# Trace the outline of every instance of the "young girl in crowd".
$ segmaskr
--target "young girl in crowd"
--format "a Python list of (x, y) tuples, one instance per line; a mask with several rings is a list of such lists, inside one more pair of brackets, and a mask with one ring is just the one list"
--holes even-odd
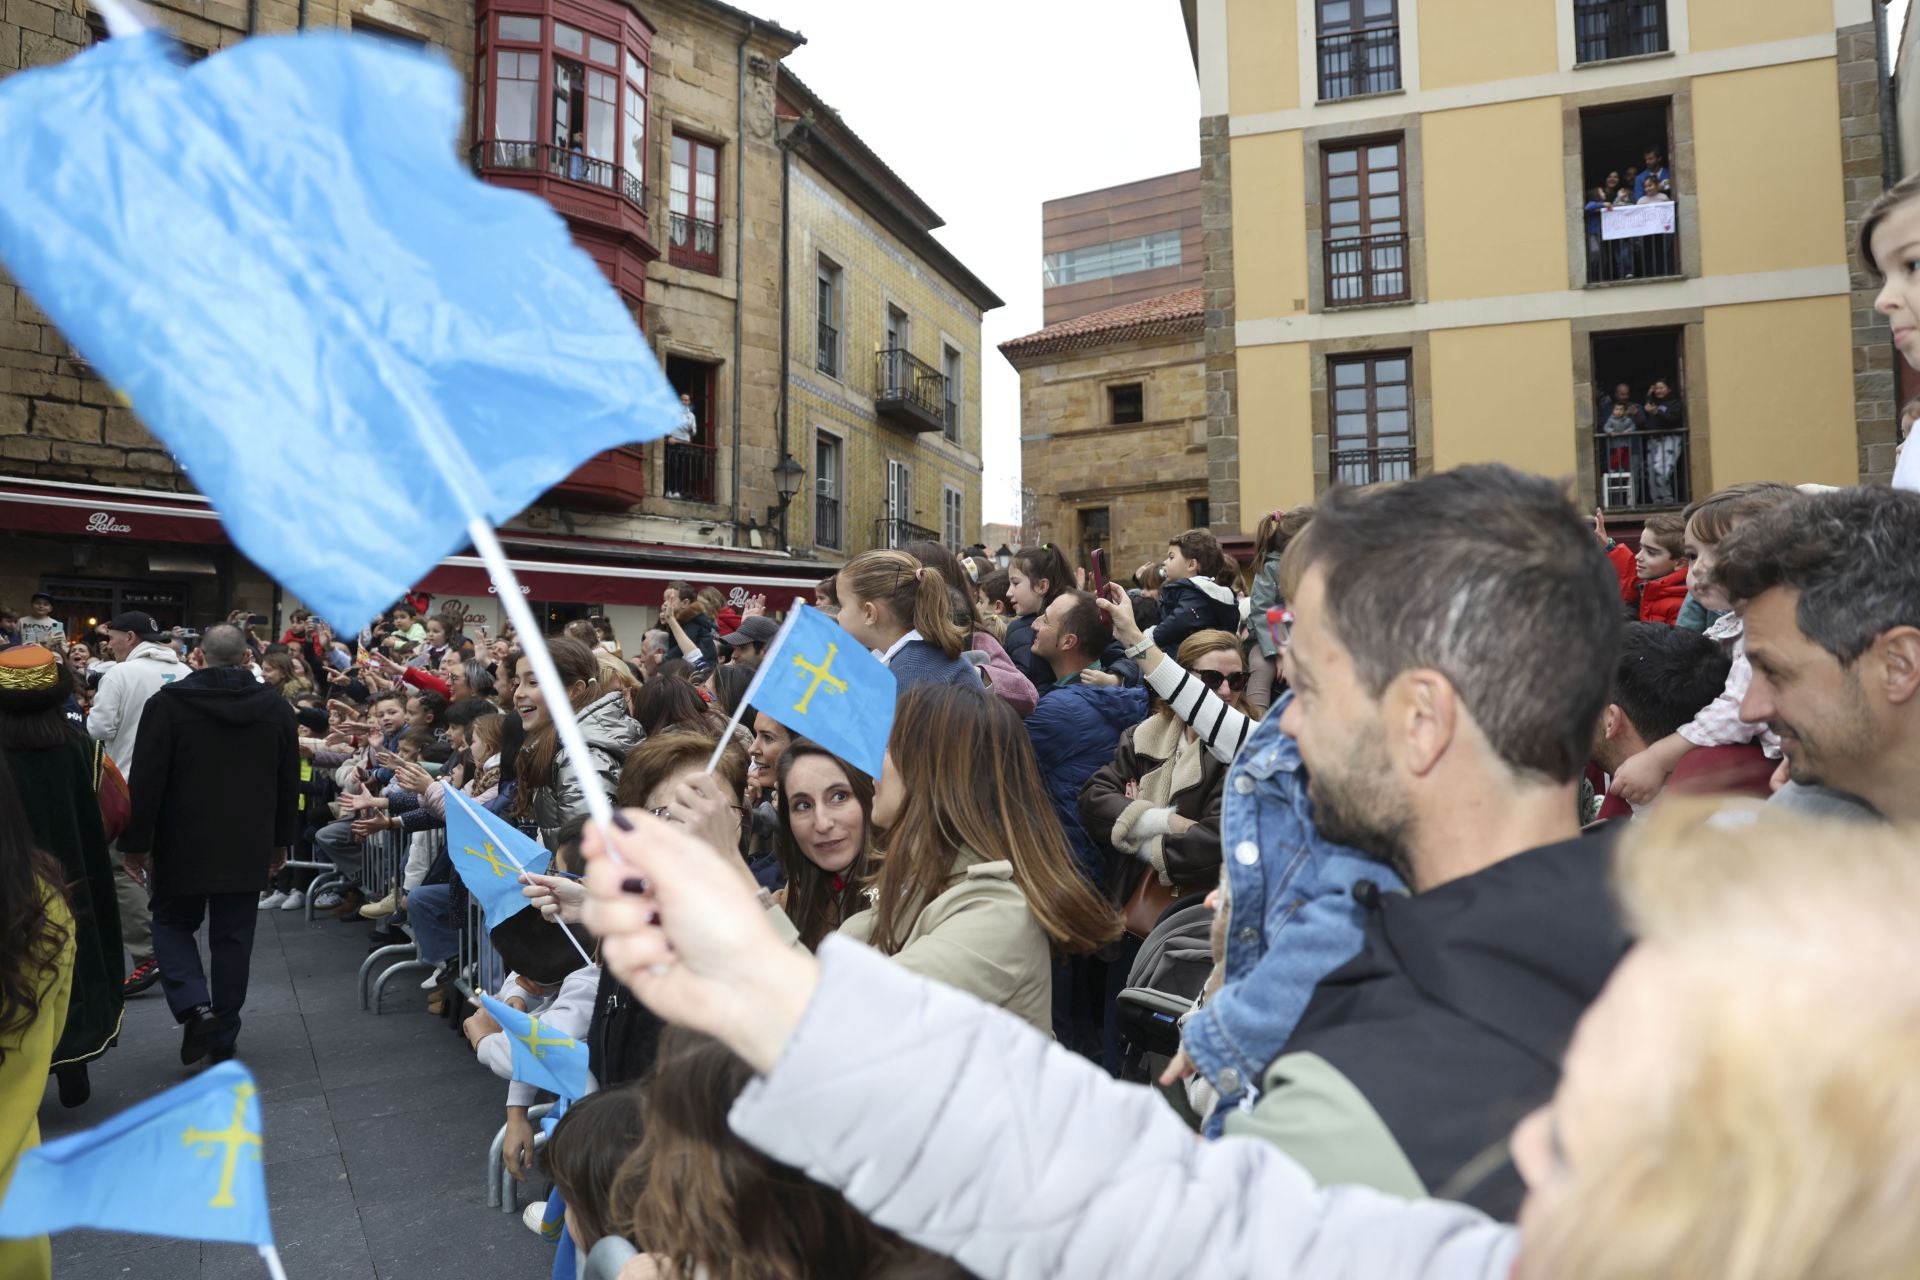
[(1074, 587), (1073, 574), (1063, 555), (1049, 543), (1037, 547), (1023, 548), (1016, 553), (1008, 569), (1007, 599), (1014, 615), (1006, 628), (1003, 644), (1011, 659), (1038, 689), (1050, 688), (1056, 679), (1045, 661), (1031, 654), (1034, 621), (1062, 592)]
[(778, 765), (778, 853), (787, 884), (777, 897), (803, 944), (811, 951), (861, 905), (860, 892), (871, 874), (872, 848), (870, 836), (874, 789), (870, 778), (808, 739), (792, 739), (781, 753)]
[(953, 622), (952, 605), (943, 576), (900, 550), (876, 550), (857, 556), (838, 573), (837, 586), (841, 607), (838, 621), (851, 637), (873, 650), (895, 675), (902, 693), (921, 683), (954, 684), (981, 690), (981, 680), (972, 664), (961, 658), (969, 636)]
[(1234, 585), (1238, 580), (1238, 569), (1209, 530), (1195, 527), (1172, 539), (1161, 567), (1165, 581), (1159, 597), (1160, 621), (1153, 631), (1154, 642), (1162, 651), (1175, 652), (1187, 637), (1205, 628), (1237, 633), (1241, 622)]
[(687, 681), (669, 675), (664, 664), (661, 673), (631, 692), (632, 716), (637, 723), (643, 737), (650, 737), (675, 728), (696, 733), (714, 732), (715, 728), (707, 704), (700, 691)]
[(1250, 662), (1244, 702), (1256, 716), (1264, 713), (1271, 703), (1278, 674), (1279, 646), (1266, 620), (1270, 609), (1285, 606), (1279, 590), (1279, 568), (1282, 555), (1295, 536), (1306, 527), (1313, 513), (1309, 505), (1288, 510), (1279, 508), (1262, 517), (1256, 532), (1253, 560), (1256, 570), (1249, 601), (1248, 630), (1259, 659)]
[(1686, 522), (1685, 548), (1692, 562), (1687, 582), (1694, 598), (1709, 610), (1729, 610), (1705, 632), (1731, 652), (1732, 667), (1722, 694), (1677, 731), (1624, 762), (1612, 781), (1611, 792), (1637, 807), (1651, 803), (1677, 764), (1692, 748), (1731, 745), (1760, 739), (1769, 757), (1779, 758), (1779, 740), (1763, 725), (1744, 722), (1738, 712), (1751, 680), (1751, 668), (1746, 657), (1742, 620), (1713, 578), (1714, 550), (1739, 524), (1796, 496), (1794, 487), (1769, 482), (1747, 482), (1722, 489), (1688, 507), (1683, 514)]
[[(561, 827), (587, 815), (587, 803), (578, 771), (568, 767), (566, 754), (541, 696), (538, 673), (524, 655), (518, 659), (515, 705), (528, 735), (519, 768), (520, 790), (513, 817), (530, 819), (548, 842)], [(593, 759), (585, 773), (611, 794), (619, 780), (622, 761), (641, 737), (639, 727), (627, 714), (622, 690), (601, 691), (598, 665), (592, 651), (577, 641), (562, 636), (547, 643)]]
[(1079, 874), (1045, 789), (1024, 725), (1005, 703), (956, 685), (928, 685), (903, 691), (872, 807), (872, 822), (884, 835), (885, 852), (872, 886), (872, 906), (846, 919), (840, 931), (911, 968), (1008, 1010), (1042, 1030), (1052, 1033), (1052, 950), (1086, 955), (1119, 937), (1119, 916)]
[[(1131, 857), (1111, 879), (1114, 901), (1126, 905), (1150, 876), (1146, 903), (1158, 909), (1129, 915), (1129, 931), (1144, 938), (1164, 908), (1183, 895), (1212, 889), (1219, 881), (1221, 860), (1219, 821), (1228, 766), (1210, 754), (1193, 730), (1185, 724), (1159, 699), (1151, 718), (1124, 731), (1115, 758), (1093, 775), (1080, 792), (1079, 808), (1088, 833), (1097, 841)], [(1248, 677), (1238, 640), (1227, 632), (1207, 629), (1187, 638), (1176, 657), (1179, 665), (1231, 706), (1239, 704)]]
[[(636, 1252), (624, 1240), (630, 1207), (614, 1197), (619, 1172), (643, 1143), (646, 1091), (634, 1083), (600, 1090), (570, 1104), (554, 1128), (541, 1154), (541, 1164), (566, 1206), (565, 1226), (582, 1263), (601, 1240), (611, 1238), (616, 1242), (609, 1246), (625, 1256)], [(628, 1277), (654, 1265), (646, 1260), (619, 1274)]]
[(918, 541), (907, 544), (905, 551), (928, 569), (937, 570), (948, 587), (954, 621), (967, 635), (967, 648), (985, 653), (987, 660), (979, 672), (983, 683), (1024, 717), (1034, 711), (1039, 694), (1030, 680), (1012, 663), (998, 637), (982, 618), (971, 590), (972, 580), (956, 555), (938, 543)]

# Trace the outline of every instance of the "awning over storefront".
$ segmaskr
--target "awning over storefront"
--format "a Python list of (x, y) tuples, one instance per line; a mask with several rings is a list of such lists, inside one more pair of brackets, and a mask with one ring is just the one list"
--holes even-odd
[[(784, 609), (795, 595), (811, 601), (813, 585), (830, 567), (728, 548), (642, 543), (502, 531), (525, 595), (538, 601), (598, 605), (658, 606), (666, 583), (682, 579), (697, 588), (713, 586), (736, 605), (755, 594), (766, 594), (771, 607)], [(98, 537), (150, 543), (224, 545), (228, 542), (218, 517), (203, 497), (0, 476), (0, 530), (66, 537)], [(443, 560), (417, 586), (435, 597), (483, 599), (493, 594), (492, 582), (477, 556), (455, 555)]]

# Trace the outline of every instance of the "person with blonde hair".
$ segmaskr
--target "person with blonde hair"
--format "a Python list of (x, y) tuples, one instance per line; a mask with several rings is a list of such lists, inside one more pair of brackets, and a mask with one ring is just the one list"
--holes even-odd
[[(1007, 1016), (829, 937), (816, 959), (778, 939), (751, 894), (718, 859), (659, 823), (612, 835), (621, 863), (590, 837), (587, 917), (615, 974), (667, 1020), (715, 1035), (759, 1074), (729, 1113), (731, 1131), (774, 1159), (797, 1167), (906, 1239), (949, 1253), (982, 1278), (1049, 1273), (1068, 1255), (1110, 1280), (1177, 1274), (1367, 1280), (1800, 1280), (1908, 1275), (1920, 1253), (1920, 1168), (1912, 1135), (1920, 1131), (1920, 986), (1888, 979), (1920, 964), (1920, 869), (1910, 831), (1821, 824), (1741, 803), (1720, 808), (1667, 805), (1632, 828), (1616, 863), (1618, 893), (1639, 943), (1580, 1022), (1552, 1102), (1520, 1123), (1510, 1142), (1529, 1191), (1517, 1225), (1503, 1225), (1464, 1205), (1317, 1182), (1279, 1148), (1253, 1141), (1200, 1144), (1150, 1089), (1118, 1082)], [(645, 895), (621, 886), (645, 876)]]
[(962, 657), (969, 635), (954, 621), (948, 587), (941, 573), (899, 550), (876, 550), (857, 556), (838, 573), (839, 624), (856, 640), (870, 648), (895, 675), (902, 693), (920, 683), (954, 684), (984, 689), (976, 669)]

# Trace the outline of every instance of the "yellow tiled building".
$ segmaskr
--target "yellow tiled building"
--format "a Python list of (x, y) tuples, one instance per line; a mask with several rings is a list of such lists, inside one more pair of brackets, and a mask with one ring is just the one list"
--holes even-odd
[[(1185, 0), (1202, 94), (1202, 170), (1208, 328), (1209, 458), (1215, 516), (1223, 530), (1250, 529), (1264, 510), (1308, 500), (1336, 479), (1363, 484), (1489, 459), (1576, 481), (1581, 502), (1642, 514), (1744, 479), (1847, 484), (1890, 474), (1894, 425), (1893, 354), (1851, 247), (1860, 215), (1885, 182), (1880, 0)], [(1623, 382), (1640, 426), (1615, 437), (1604, 397)], [(1638, 168), (1672, 198), (1648, 198)]]
[(779, 89), (788, 170), (784, 179), (788, 213), (786, 398), (787, 448), (811, 481), (789, 514), (788, 541), (832, 563), (874, 547), (897, 546), (923, 538), (961, 549), (978, 539), (981, 522), (982, 427), (980, 341), (982, 314), (1002, 301), (929, 234), (942, 221), (807, 87), (782, 67)]

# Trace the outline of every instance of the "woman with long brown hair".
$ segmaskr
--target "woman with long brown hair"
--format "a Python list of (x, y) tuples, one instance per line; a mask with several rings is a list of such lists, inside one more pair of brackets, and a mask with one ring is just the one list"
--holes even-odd
[(1005, 703), (961, 686), (934, 684), (903, 690), (872, 808), (872, 821), (884, 834), (884, 852), (870, 890), (873, 906), (845, 920), (840, 930), (915, 970), (1015, 1013), (1042, 1031), (1052, 1032), (1053, 951), (1087, 955), (1121, 935), (1119, 914), (1080, 876), (1045, 789), (1023, 722)]
[[(580, 778), (570, 767), (545, 703), (533, 663), (523, 655), (518, 660), (515, 705), (527, 732), (518, 772), (520, 786), (513, 817), (530, 817), (549, 846), (558, 830), (589, 812)], [(562, 680), (566, 682), (564, 693), (575, 712), (592, 758), (587, 771), (610, 797), (617, 784), (623, 759), (641, 738), (639, 728), (627, 714), (624, 690), (605, 691), (600, 688), (598, 663), (592, 651), (578, 641), (563, 636), (549, 640), (548, 647)]]
[(807, 738), (790, 739), (777, 762), (777, 855), (787, 883), (778, 896), (801, 941), (810, 951), (860, 907), (860, 891), (873, 866), (872, 819), (874, 785), (867, 775)]

